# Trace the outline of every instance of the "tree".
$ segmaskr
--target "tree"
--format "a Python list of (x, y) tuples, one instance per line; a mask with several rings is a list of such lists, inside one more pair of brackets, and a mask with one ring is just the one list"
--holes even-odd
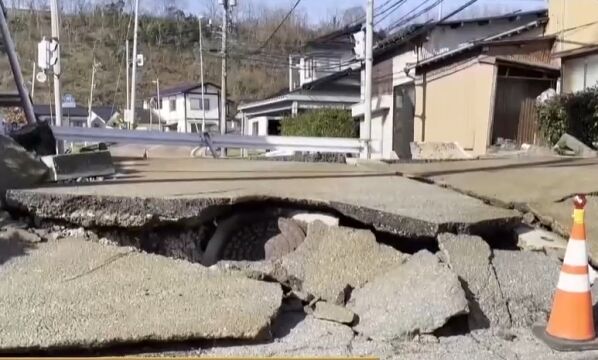
[(282, 120), (281, 129), (282, 135), (287, 136), (329, 137), (357, 137), (357, 132), (356, 125), (351, 116), (349, 111), (336, 109), (324, 109), (322, 110), (309, 111), (294, 118), (289, 117)]

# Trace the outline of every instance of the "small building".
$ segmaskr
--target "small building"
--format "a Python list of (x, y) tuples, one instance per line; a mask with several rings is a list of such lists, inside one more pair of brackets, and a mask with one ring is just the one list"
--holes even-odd
[(598, 85), (598, 1), (588, 0), (577, 0), (573, 1), (559, 0), (549, 0), (549, 20), (547, 28), (547, 34), (556, 36), (553, 52), (553, 56), (561, 61), (562, 71), (562, 76), (559, 89), (566, 93), (574, 92)]
[[(421, 132), (415, 119), (416, 105), (428, 108), (420, 94), (416, 92), (417, 76), (414, 72), (414, 65), (443, 54), (448, 54), (454, 50), (467, 47), (474, 43), (489, 39), (496, 35), (500, 38), (506, 33), (509, 38), (525, 31), (526, 37), (543, 36), (546, 19), (546, 10), (512, 13), (504, 15), (460, 20), (437, 23), (412, 24), (393, 34), (376, 44), (374, 54), (371, 136), (371, 157), (378, 159), (405, 159), (411, 158), (410, 142), (421, 141)], [(353, 106), (353, 116), (360, 120), (360, 134), (365, 133), (364, 112), (363, 102)], [(444, 102), (444, 107), (435, 111), (449, 111), (453, 105)], [(365, 89), (362, 82), (361, 93), (364, 100)], [(445, 90), (457, 94), (456, 90)]]
[[(144, 108), (150, 110), (158, 123), (158, 119), (164, 123), (164, 130), (169, 131), (185, 132), (183, 133), (201, 131), (202, 127), (203, 117), (205, 110), (205, 125), (206, 131), (213, 132), (217, 132), (219, 128), (220, 116), (220, 104), (221, 92), (220, 87), (212, 83), (205, 82), (204, 95), (204, 100), (202, 104), (202, 86), (200, 83), (182, 84), (160, 90), (160, 99), (156, 93), (144, 103)], [(227, 114), (230, 114), (230, 101), (227, 107)]]
[(329, 108), (350, 110), (352, 105), (359, 102), (360, 71), (348, 69), (304, 85), (302, 88), (291, 91), (282, 91), (267, 99), (238, 106), (245, 124), (244, 135), (280, 135), (280, 122), (284, 117), (295, 116), (306, 111)]
[[(88, 127), (88, 120), (91, 124), (91, 127), (100, 128), (104, 128), (114, 122), (120, 115), (119, 111), (113, 106), (96, 106), (92, 107), (91, 118), (87, 107), (77, 105), (75, 108), (63, 107), (62, 112), (63, 124), (67, 123), (71, 126), (78, 127)], [(55, 124), (55, 111), (54, 106), (48, 105), (34, 105), (34, 111), (39, 120), (43, 121), (47, 121), (52, 124)]]
[(413, 132), (414, 140), (418, 142), (456, 142), (466, 151), (476, 156), (486, 154), (488, 147), (507, 139), (519, 144), (537, 144), (542, 142), (537, 127), (537, 118), (535, 108), (536, 98), (545, 91), (556, 86), (560, 73), (559, 65), (551, 60), (551, 50), (555, 37), (541, 37), (508, 39), (517, 32), (514, 30), (425, 60), (414, 65), (416, 77), (415, 84), (415, 92), (416, 104), (414, 114)]
[(242, 121), (243, 133), (247, 135), (280, 135), (280, 122), (283, 118), (297, 115), (303, 112), (326, 108), (345, 109), (350, 110), (352, 105), (360, 101), (360, 65), (356, 64), (358, 55), (363, 53), (364, 35), (361, 24), (357, 24), (324, 35), (310, 41), (305, 48), (305, 54), (301, 56), (290, 56), (289, 63), (289, 86), (264, 99), (242, 104), (238, 107)]

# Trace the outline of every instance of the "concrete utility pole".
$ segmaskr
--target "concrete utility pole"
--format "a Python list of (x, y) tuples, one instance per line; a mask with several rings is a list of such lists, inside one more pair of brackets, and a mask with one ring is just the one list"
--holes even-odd
[(129, 41), (127, 38), (126, 43), (126, 94), (126, 109), (129, 110), (130, 108), (130, 56), (129, 52), (130, 48), (129, 45)]
[(364, 133), (361, 138), (366, 141), (365, 157), (370, 160), (371, 154), (371, 130), (372, 108), (372, 81), (373, 59), (373, 24), (374, 4), (374, 0), (367, 0), (366, 33), (365, 56), (365, 92), (364, 115)]
[(221, 91), (221, 100), (220, 133), (225, 135), (226, 131), (226, 116), (227, 94), (227, 40), (228, 22), (228, 18), (229, 0), (221, 0), (223, 7), (222, 38), (222, 68)]
[[(55, 49), (56, 62), (53, 67), (53, 73), (55, 108), (55, 122), (56, 126), (62, 126), (62, 98), (60, 77), (61, 75), (61, 59), (60, 54), (61, 50), (60, 39), (60, 26), (59, 7), (58, 0), (51, 0), (51, 25), (52, 39), (58, 44), (56, 50)], [(61, 149), (58, 150), (62, 152)]]
[(202, 133), (205, 133), (206, 127), (206, 123), (205, 98), (204, 74), (203, 59), (203, 48), (202, 23), (202, 19), (203, 18), (199, 17), (199, 38), (200, 60), (200, 64), (201, 84), (202, 90), (201, 94), (202, 110), (202, 125), (201, 129)]
[[(161, 124), (161, 108), (162, 110), (160, 91), (160, 82), (159, 78), (155, 78), (157, 79), (153, 81), (152, 82), (156, 84), (157, 96), (157, 101), (156, 106), (158, 118), (159, 131), (162, 131)], [(151, 113), (151, 108), (150, 110), (150, 115)]]
[(35, 90), (36, 72), (37, 68), (37, 64), (34, 60), (33, 63), (32, 77), (31, 84), (31, 96), (32, 100), (34, 98)]
[(133, 49), (132, 60), (133, 64), (132, 69), (131, 87), (130, 110), (130, 124), (132, 125), (135, 121), (136, 90), (136, 75), (137, 69), (138, 31), (138, 26), (139, 0), (135, 0), (135, 5), (134, 28), (134, 32)]
[(93, 100), (93, 96), (95, 85), (95, 75), (98, 64), (99, 65), (96, 61), (94, 56), (92, 68), (92, 75), (91, 79), (90, 92), (88, 104), (88, 112), (87, 127), (91, 129), (91, 119)]

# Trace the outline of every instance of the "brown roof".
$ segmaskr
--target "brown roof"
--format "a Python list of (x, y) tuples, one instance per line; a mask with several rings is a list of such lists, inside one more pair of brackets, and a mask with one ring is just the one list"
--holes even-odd
[(570, 50), (559, 52), (557, 52), (553, 53), (553, 57), (560, 58), (568, 58), (577, 57), (598, 53), (598, 44), (594, 45), (590, 45)]

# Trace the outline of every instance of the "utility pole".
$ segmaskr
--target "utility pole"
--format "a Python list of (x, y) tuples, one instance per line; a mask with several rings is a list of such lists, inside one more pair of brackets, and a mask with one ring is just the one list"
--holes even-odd
[(37, 68), (37, 64), (34, 60), (33, 63), (32, 77), (31, 84), (31, 96), (32, 100), (34, 98), (35, 90), (36, 72)]
[(130, 56), (129, 52), (130, 48), (129, 45), (129, 41), (127, 38), (126, 43), (126, 94), (126, 109), (130, 111)]
[(60, 24), (58, 0), (51, 0), (51, 26), (52, 38), (57, 44), (56, 51), (55, 49), (56, 62), (53, 67), (53, 73), (55, 108), (55, 126), (62, 126), (62, 98), (60, 77), (61, 75), (61, 62), (60, 53), (61, 49), (60, 40)]
[[(156, 106), (158, 118), (159, 131), (162, 131), (161, 124), (161, 111), (162, 109), (160, 91), (160, 82), (159, 78), (155, 78), (157, 79), (153, 81), (152, 82), (156, 84), (157, 95), (157, 99)], [(151, 108), (150, 110), (150, 115), (151, 113)]]
[(221, 100), (220, 133), (224, 135), (226, 132), (226, 117), (227, 95), (227, 40), (228, 22), (228, 18), (229, 0), (221, 0), (223, 7), (222, 36), (222, 68), (221, 91)]
[(92, 110), (93, 98), (93, 94), (95, 86), (95, 77), (96, 69), (98, 65), (96, 61), (94, 56), (92, 68), (92, 73), (90, 90), (90, 94), (88, 104), (88, 114), (87, 127), (91, 129), (91, 118)]
[[(61, 80), (60, 81), (61, 73), (61, 61), (60, 26), (61, 28), (60, 21), (58, 0), (51, 0), (51, 28), (52, 38), (56, 45), (54, 52), (54, 56), (56, 57), (56, 61), (53, 67), (54, 100), (55, 112), (55, 126), (62, 126), (62, 103)], [(65, 142), (61, 141), (57, 141), (57, 153), (60, 154), (64, 153), (65, 147)], [(70, 126), (69, 121), (67, 120), (65, 126)]]
[(203, 47), (202, 24), (202, 19), (203, 18), (199, 17), (199, 38), (200, 60), (200, 64), (201, 84), (202, 90), (201, 94), (202, 110), (202, 125), (201, 129), (202, 133), (205, 133), (206, 127), (205, 129), (206, 123), (205, 98), (204, 74), (203, 59)]
[(132, 69), (131, 90), (130, 109), (130, 124), (132, 125), (135, 121), (135, 115), (136, 93), (136, 82), (137, 60), (137, 56), (138, 44), (137, 46), (138, 38), (138, 22), (139, 4), (139, 0), (135, 0), (135, 4), (134, 31), (133, 50), (132, 59), (133, 64)]
[(364, 133), (362, 137), (366, 144), (365, 155), (367, 160), (371, 158), (371, 129), (372, 107), (372, 81), (373, 59), (373, 24), (374, 4), (374, 0), (367, 0), (366, 32), (365, 57), (365, 93), (364, 116)]

